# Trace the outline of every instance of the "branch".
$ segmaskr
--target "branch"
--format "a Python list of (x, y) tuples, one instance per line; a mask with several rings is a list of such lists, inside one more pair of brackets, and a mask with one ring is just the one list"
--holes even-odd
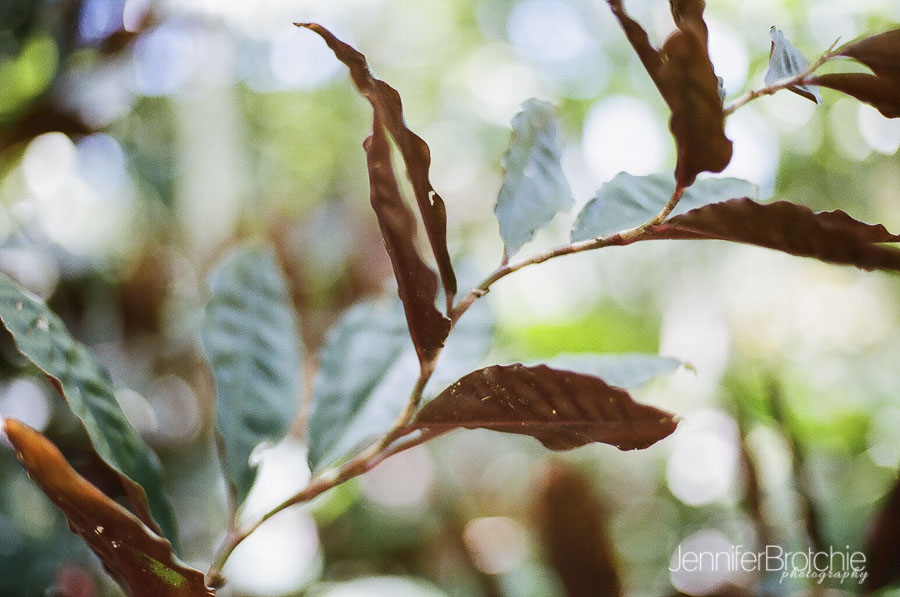
[(771, 95), (783, 89), (805, 84), (808, 77), (826, 62), (839, 55), (834, 50), (839, 40), (836, 40), (818, 59), (802, 72), (792, 77), (781, 80), (769, 85), (756, 90), (752, 90), (746, 93), (729, 106), (724, 109), (724, 113), (726, 117), (728, 116), (746, 104), (760, 97), (767, 95)]

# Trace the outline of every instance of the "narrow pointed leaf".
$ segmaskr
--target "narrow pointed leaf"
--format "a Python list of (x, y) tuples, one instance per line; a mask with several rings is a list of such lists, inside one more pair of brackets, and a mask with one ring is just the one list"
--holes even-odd
[(900, 271), (900, 250), (883, 244), (900, 241), (900, 236), (892, 234), (881, 225), (871, 225), (858, 221), (841, 211), (815, 213), (806, 207), (783, 201), (761, 204), (749, 199), (734, 199), (698, 208), (668, 220), (651, 231), (646, 238), (655, 239), (715, 239), (750, 244), (777, 250), (798, 256), (813, 257), (823, 261), (840, 264), (853, 265), (866, 270), (882, 269)]
[(641, 26), (626, 14), (621, 0), (610, 0), (610, 6), (636, 52), (671, 110), (670, 129), (676, 141), (677, 159), (675, 178), (678, 186), (687, 187), (693, 183), (697, 174), (704, 171), (720, 172), (729, 164), (732, 153), (732, 143), (724, 134), (724, 114), (718, 81), (708, 54), (707, 28), (702, 16), (705, 6), (704, 0), (681, 0), (670, 4), (678, 29), (667, 38), (659, 51), (653, 48), (646, 33)]
[(206, 597), (215, 595), (215, 591), (206, 587), (202, 573), (183, 564), (174, 554), (170, 543), (157, 535), (141, 521), (90, 483), (71, 468), (60, 451), (42, 434), (15, 420), (7, 419), (4, 426), (5, 433), (15, 449), (19, 460), (32, 479), (67, 518), (70, 528), (83, 539), (100, 559), (104, 567), (130, 597)]
[(833, 73), (821, 75), (810, 80), (817, 85), (830, 88), (843, 93), (875, 107), (887, 118), (900, 118), (900, 85), (867, 73)]
[[(784, 35), (782, 31), (773, 26), (770, 30), (770, 35), (772, 39), (768, 69), (763, 80), (767, 86), (782, 80), (788, 79), (799, 75), (808, 69), (810, 65), (808, 60)], [(817, 87), (805, 85), (796, 85), (788, 88), (792, 91), (818, 104), (822, 103)]]
[(869, 576), (865, 579), (867, 592), (875, 592), (882, 588), (900, 583), (900, 482), (898, 482), (888, 495), (881, 508), (871, 522), (865, 544), (866, 564), (866, 570)]
[(552, 463), (544, 475), (538, 491), (535, 516), (539, 538), (547, 558), (562, 582), (567, 597), (615, 597), (622, 594), (621, 584), (617, 570), (615, 552), (609, 540), (604, 509), (594, 496), (590, 486), (583, 477), (561, 464)]
[(623, 353), (619, 354), (576, 354), (558, 355), (545, 360), (545, 364), (555, 369), (566, 370), (602, 378), (608, 385), (625, 389), (632, 389), (640, 386), (655, 378), (675, 372), (682, 364), (678, 360), (651, 354), (635, 353)]
[[(332, 329), (320, 356), (320, 365), (314, 386), (314, 400), (308, 427), (308, 457), (311, 469), (320, 469), (385, 433), (405, 407), (413, 382), (420, 371), (415, 351), (407, 334), (402, 307), (396, 303), (392, 305), (371, 301), (353, 306)], [(476, 365), (489, 348), (494, 322), (485, 302), (475, 304), (459, 322), (447, 342), (431, 381), (424, 392), (429, 395), (435, 384), (451, 382)]]
[(526, 243), (533, 238), (535, 231), (545, 227), (557, 213), (570, 209), (574, 202), (570, 188), (561, 167), (561, 155), (559, 125), (554, 109), (550, 104), (531, 98), (523, 104), (523, 110), (512, 119), (513, 137), (504, 161), (506, 175), (498, 197), (495, 212), (500, 225), (500, 231), (508, 255), (513, 255)]
[(364, 55), (337, 38), (325, 28), (315, 23), (296, 23), (295, 25), (307, 28), (321, 36), (337, 58), (349, 68), (351, 76), (358, 90), (371, 104), (376, 116), (394, 139), (400, 149), (438, 268), (444, 287), (449, 312), (456, 292), (457, 285), (446, 242), (446, 211), (443, 200), (435, 191), (429, 180), (429, 172), (431, 161), (430, 150), (426, 142), (408, 128), (404, 121), (401, 98), (398, 92), (386, 83), (372, 76)]
[(161, 466), (156, 455), (127, 420), (116, 399), (110, 376), (85, 346), (71, 337), (62, 321), (42, 300), (22, 289), (6, 276), (0, 273), (0, 318), (13, 337), (19, 351), (46, 375), (66, 401), (74, 414), (81, 420), (98, 456), (115, 471), (132, 511), (146, 524), (155, 530), (157, 523), (165, 536), (177, 546), (177, 535), (175, 519), (170, 503), (163, 490)]
[[(642, 225), (650, 220), (663, 209), (676, 187), (670, 176), (662, 175), (636, 176), (623, 172), (601, 187), (596, 196), (588, 202), (576, 218), (571, 235), (573, 242), (611, 234)], [(677, 215), (710, 203), (720, 202), (728, 199), (746, 197), (755, 198), (758, 194), (758, 188), (750, 182), (733, 178), (708, 178), (697, 181), (692, 187), (687, 189), (673, 212)]]
[(380, 119), (376, 112), (373, 133), (365, 143), (368, 165), (372, 206), (376, 214), (383, 239), (393, 267), (398, 286), (398, 292), (404, 307), (411, 337), (421, 363), (430, 362), (439, 351), (450, 329), (450, 321), (435, 308), (438, 286), (437, 277), (419, 255), (415, 242), (415, 218), (404, 202), (393, 170), (389, 143), (380, 124)]
[(302, 361), (299, 333), (285, 280), (271, 248), (240, 247), (226, 257), (209, 277), (210, 296), (203, 325), (202, 342), (214, 375), (217, 397), (217, 423), (224, 442), (224, 469), (238, 505), (248, 494), (256, 475), (256, 469), (248, 461), (253, 448), (264, 442), (275, 443), (283, 438), (295, 416), (300, 396)]
[(566, 450), (595, 442), (611, 444), (622, 450), (643, 449), (674, 432), (676, 423), (672, 415), (652, 407), (636, 403), (625, 390), (609, 386), (599, 378), (571, 372), (552, 369), (543, 365), (532, 367), (517, 364), (508, 366), (494, 366), (474, 371), (447, 388), (420, 411), (410, 427), (436, 435), (457, 428), (480, 428), (532, 436), (551, 450)]

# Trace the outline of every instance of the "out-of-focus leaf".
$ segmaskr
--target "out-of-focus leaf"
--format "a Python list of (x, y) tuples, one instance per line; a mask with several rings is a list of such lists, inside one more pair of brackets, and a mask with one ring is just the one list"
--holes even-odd
[(900, 28), (853, 42), (840, 48), (837, 54), (855, 59), (869, 67), (874, 74), (860, 73), (840, 73), (828, 74), (813, 78), (809, 82), (837, 90), (876, 107), (885, 117), (892, 118), (900, 117)]
[[(782, 80), (788, 79), (799, 75), (808, 69), (810, 64), (803, 54), (785, 37), (782, 31), (773, 26), (769, 29), (772, 40), (768, 69), (763, 80), (767, 86)], [(818, 104), (822, 102), (817, 88), (805, 85), (796, 85), (788, 88), (790, 90)]]
[(407, 171), (441, 277), (445, 291), (445, 296), (448, 312), (451, 308), (457, 285), (446, 242), (446, 211), (442, 198), (436, 193), (429, 180), (431, 158), (428, 144), (405, 125), (399, 93), (388, 84), (372, 76), (364, 55), (338, 39), (324, 27), (315, 23), (295, 23), (295, 25), (311, 29), (322, 37), (338, 59), (346, 65), (359, 92), (369, 100), (377, 118), (395, 140), (406, 165)]
[(900, 84), (896, 85), (891, 82), (866, 73), (831, 73), (812, 78), (810, 81), (818, 85), (839, 91), (875, 107), (887, 118), (900, 118)]
[[(405, 406), (413, 383), (419, 372), (415, 351), (406, 332), (402, 310), (400, 304), (388, 305), (373, 301), (359, 304), (351, 308), (331, 330), (320, 357), (320, 367), (314, 386), (314, 399), (308, 430), (310, 468), (315, 469), (328, 464), (388, 431)], [(476, 365), (489, 348), (493, 327), (493, 319), (486, 303), (480, 300), (462, 317), (449, 338), (425, 394), (438, 384), (448, 384)]]
[(669, 125), (677, 145), (676, 183), (683, 188), (693, 183), (697, 174), (704, 171), (720, 172), (729, 164), (732, 153), (732, 143), (724, 134), (724, 112), (717, 79), (708, 55), (707, 40), (707, 28), (702, 17), (705, 6), (704, 0), (681, 0), (671, 3), (672, 12), (678, 29), (665, 40), (661, 49), (657, 50), (652, 46), (644, 29), (625, 12), (622, 0), (610, 0), (610, 7), (620, 23), (628, 39), (672, 112)]
[(815, 213), (806, 207), (783, 201), (761, 204), (749, 199), (734, 199), (698, 208), (670, 219), (650, 231), (647, 239), (714, 239), (745, 243), (782, 251), (797, 256), (813, 257), (823, 261), (856, 266), (867, 270), (882, 269), (900, 271), (900, 250), (880, 243), (900, 242), (900, 236), (889, 233), (882, 225), (871, 225), (857, 221), (841, 210)]
[(262, 442), (276, 442), (283, 438), (293, 420), (299, 403), (302, 363), (299, 333), (288, 291), (283, 275), (272, 251), (261, 247), (240, 247), (227, 256), (209, 277), (210, 296), (203, 327), (202, 340), (215, 379), (217, 398), (217, 422), (224, 441), (224, 470), (234, 493), (236, 505), (242, 503), (249, 492), (256, 475), (256, 468), (249, 463), (250, 453)]
[[(664, 208), (675, 189), (674, 181), (667, 175), (634, 176), (623, 171), (601, 187), (594, 198), (589, 201), (576, 218), (571, 235), (573, 242), (611, 234), (639, 226), (649, 221)], [(698, 181), (686, 191), (671, 214), (678, 215), (707, 204), (743, 197), (757, 198), (759, 189), (750, 182), (733, 178), (707, 178)]]
[(108, 497), (73, 470), (56, 447), (40, 433), (17, 421), (8, 418), (4, 426), (6, 434), (16, 451), (17, 456), (29, 475), (51, 500), (65, 515), (72, 530), (84, 539), (119, 585), (132, 597), (181, 597), (212, 596), (216, 593), (205, 586), (202, 573), (186, 566), (177, 559), (169, 542), (157, 535), (137, 518)]
[[(379, 431), (368, 419), (371, 408), (390, 411), (386, 417), (391, 421), (398, 415), (406, 399), (400, 380), (397, 389), (388, 396), (396, 400), (386, 405), (376, 404), (375, 390), (391, 377), (391, 373), (412, 349), (399, 305), (392, 307), (374, 302), (366, 302), (354, 306), (341, 318), (329, 334), (320, 356), (319, 369), (314, 385), (313, 404), (308, 423), (308, 456), (310, 467), (314, 470), (341, 456)], [(414, 357), (405, 369), (411, 369), (415, 380), (416, 364)]]
[(6, 276), (0, 273), (0, 318), (13, 337), (20, 352), (45, 374), (64, 398), (73, 412), (82, 422), (96, 452), (104, 462), (115, 470), (133, 512), (152, 529), (157, 530), (157, 523), (166, 537), (177, 547), (177, 534), (174, 514), (163, 488), (161, 468), (158, 458), (127, 420), (116, 399), (108, 372), (99, 364), (87, 348), (70, 336), (62, 321), (41, 299), (22, 289)]
[(874, 592), (886, 587), (900, 582), (900, 481), (894, 487), (884, 502), (880, 511), (872, 520), (865, 545), (867, 579), (866, 586), (868, 592)]
[(601, 379), (568, 371), (555, 370), (543, 365), (532, 367), (516, 364), (508, 366), (493, 366), (472, 372), (444, 390), (418, 413), (411, 426), (426, 433), (439, 434), (459, 427), (488, 429), (532, 436), (549, 449), (566, 450), (594, 442), (611, 444), (622, 450), (644, 449), (675, 431), (676, 423), (672, 415), (652, 407), (635, 403), (626, 391), (610, 386)]
[(507, 254), (512, 256), (558, 213), (570, 209), (574, 202), (569, 185), (561, 168), (561, 151), (559, 141), (559, 123), (551, 104), (530, 98), (523, 105), (523, 110), (512, 119), (513, 139), (504, 161), (506, 175), (497, 200), (495, 211)]
[(390, 145), (375, 113), (373, 135), (366, 140), (365, 147), (367, 156), (371, 194), (371, 203), (376, 213), (384, 242), (391, 260), (397, 282), (399, 295), (405, 310), (409, 331), (421, 363), (430, 362), (441, 348), (450, 328), (450, 321), (435, 308), (438, 286), (436, 275), (420, 257), (415, 242), (415, 218), (404, 202), (391, 163)]
[(580, 475), (560, 464), (552, 463), (545, 473), (537, 496), (536, 517), (540, 538), (547, 557), (563, 584), (567, 597), (594, 597), (599, 595), (614, 597), (621, 594), (621, 585), (616, 568), (614, 551), (609, 542), (604, 512), (594, 496), (590, 486)]
[(621, 354), (577, 354), (559, 355), (545, 360), (545, 364), (555, 369), (571, 371), (602, 378), (608, 385), (626, 389), (636, 388), (657, 377), (672, 373), (681, 366), (681, 362), (675, 359), (642, 353), (623, 353)]

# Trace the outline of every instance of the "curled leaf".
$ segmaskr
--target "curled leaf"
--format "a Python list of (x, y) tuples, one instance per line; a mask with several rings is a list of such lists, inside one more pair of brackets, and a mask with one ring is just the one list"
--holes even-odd
[(709, 57), (707, 44), (708, 31), (702, 17), (705, 7), (704, 0), (679, 0), (670, 4), (678, 30), (667, 38), (659, 50), (653, 48), (644, 29), (625, 12), (622, 0), (609, 0), (610, 6), (631, 44), (671, 110), (669, 126), (677, 145), (676, 182), (682, 188), (692, 185), (698, 173), (705, 171), (720, 172), (729, 164), (732, 153), (732, 144), (724, 133), (724, 112), (719, 91), (719, 84)]
[(369, 69), (365, 56), (349, 45), (341, 41), (321, 25), (314, 23), (295, 23), (296, 26), (308, 28), (321, 36), (337, 58), (347, 66), (357, 89), (371, 103), (376, 117), (395, 140), (403, 158), (416, 200), (445, 290), (445, 297), (449, 312), (456, 292), (456, 280), (446, 242), (446, 211), (443, 200), (434, 189), (429, 180), (429, 170), (431, 162), (430, 150), (426, 142), (407, 127), (404, 121), (401, 98), (398, 92), (385, 82), (374, 77)]
[(504, 161), (506, 175), (498, 197), (495, 212), (500, 225), (500, 231), (508, 255), (513, 255), (558, 213), (570, 209), (574, 202), (570, 188), (561, 167), (561, 150), (559, 142), (559, 124), (553, 108), (550, 104), (531, 98), (523, 104), (523, 110), (512, 119), (513, 139)]
[(677, 425), (672, 415), (652, 407), (636, 403), (625, 390), (610, 386), (598, 378), (568, 371), (557, 370), (541, 365), (531, 367), (516, 364), (508, 366), (492, 366), (472, 372), (444, 390), (418, 413), (410, 427), (438, 434), (457, 428), (480, 428), (532, 436), (551, 450), (567, 450), (594, 442), (611, 444), (622, 450), (644, 449), (672, 433)]
[(430, 362), (435, 358), (449, 332), (451, 322), (434, 307), (437, 296), (437, 277), (419, 255), (415, 243), (415, 219), (403, 200), (391, 163), (390, 146), (376, 112), (373, 133), (365, 142), (368, 165), (372, 206), (377, 215), (381, 233), (397, 279), (399, 296), (403, 303), (411, 336), (421, 363)]
[(16, 451), (17, 457), (32, 479), (67, 518), (70, 528), (83, 539), (100, 559), (106, 569), (130, 597), (207, 597), (215, 595), (215, 591), (206, 587), (202, 573), (183, 564), (174, 554), (170, 543), (157, 535), (137, 518), (75, 472), (58, 449), (40, 433), (13, 419), (6, 419), (4, 427), (5, 432)]
[(674, 217), (651, 230), (646, 239), (713, 239), (744, 243), (777, 250), (799, 256), (811, 257), (828, 262), (855, 266), (868, 270), (882, 269), (900, 271), (900, 250), (883, 244), (900, 242), (900, 236), (892, 234), (881, 225), (870, 225), (854, 219), (843, 211), (815, 212), (806, 207), (783, 201), (763, 204), (745, 198), (706, 205)]
[(177, 539), (174, 514), (163, 488), (161, 466), (156, 455), (127, 420), (116, 399), (109, 375), (86, 347), (72, 338), (61, 319), (40, 299), (24, 290), (0, 273), (0, 318), (15, 340), (18, 350), (46, 375), (66, 401), (74, 414), (81, 420), (98, 456), (113, 469), (133, 511), (146, 524), (155, 530), (157, 522), (166, 536), (175, 544)]
[[(769, 29), (772, 40), (768, 69), (763, 80), (766, 85), (771, 85), (781, 80), (790, 78), (800, 75), (810, 67), (809, 61), (784, 35), (782, 31), (773, 26)], [(816, 87), (805, 85), (795, 85), (787, 88), (791, 91), (821, 105), (821, 97)]]

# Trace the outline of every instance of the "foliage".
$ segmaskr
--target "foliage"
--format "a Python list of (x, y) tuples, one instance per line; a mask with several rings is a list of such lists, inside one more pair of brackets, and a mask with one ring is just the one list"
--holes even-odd
[[(821, 86), (872, 105), (887, 118), (900, 117), (900, 28), (826, 50), (812, 63), (774, 26), (765, 85), (725, 105), (710, 53), (704, 0), (670, 0), (675, 29), (658, 48), (620, 0), (608, 0), (609, 9), (669, 110), (676, 157), (674, 174), (616, 174), (576, 214), (569, 242), (516, 258), (537, 234), (551, 233), (553, 219), (576, 204), (564, 171), (563, 124), (550, 103), (530, 98), (514, 118), (495, 213), (504, 250), (500, 264), (470, 289), (460, 293), (449, 240), (447, 206), (432, 184), (432, 155), (427, 142), (408, 127), (399, 91), (373, 75), (365, 56), (318, 23), (295, 23), (317, 34), (348, 71), (357, 91), (371, 105), (371, 132), (363, 145), (376, 233), (371, 236), (384, 245), (396, 288), (393, 302), (352, 295), (326, 326), (303, 317), (309, 289), (292, 283), (308, 255), (274, 224), (264, 234), (275, 242), (238, 245), (211, 270), (202, 324), (181, 333), (186, 367), (209, 365), (222, 471), (230, 489), (224, 537), (211, 562), (185, 565), (159, 458), (123, 411), (110, 374), (45, 302), (5, 276), (0, 276), (0, 318), (25, 361), (47, 377), (76, 419), (73, 435), (86, 434), (92, 467), (67, 462), (66, 433), (49, 426), (45, 435), (10, 416), (2, 426), (23, 468), (96, 555), (110, 576), (128, 595), (212, 595), (228, 581), (225, 564), (240, 545), (276, 526), (267, 520), (299, 504), (319, 505), (318, 516), (354, 491), (351, 481), (390, 460), (412, 457), (413, 448), (459, 428), (528, 436), (553, 452), (606, 442), (622, 451), (645, 450), (676, 432), (679, 416), (632, 398), (631, 389), (680, 368), (678, 360), (650, 354), (550, 355), (535, 364), (483, 364), (495, 327), (482, 300), (497, 283), (529, 267), (572, 254), (651, 241), (714, 240), (750, 245), (864, 270), (900, 271), (900, 237), (881, 224), (866, 224), (842, 210), (818, 211), (790, 200), (762, 200), (755, 184), (738, 178), (700, 176), (725, 171), (734, 154), (725, 119), (758, 97), (787, 89), (819, 104)], [(629, 581), (617, 569), (610, 529), (586, 476), (555, 460), (544, 473), (534, 511), (546, 559), (566, 595), (622, 594)], [(818, 552), (826, 547), (802, 432), (773, 382), (752, 405), (744, 388), (729, 406), (737, 413), (742, 461), (747, 471), (747, 508), (762, 542), (768, 532), (756, 468), (747, 448), (749, 427), (762, 420), (781, 434), (790, 454), (808, 542)], [(294, 428), (304, 443), (311, 477), (284, 500), (255, 511), (254, 493), (264, 492), (254, 457), (263, 446), (287, 439)], [(873, 565), (867, 587), (873, 591), (895, 583), (897, 489), (893, 491), (865, 548)], [(485, 594), (500, 594), (489, 563), (479, 562), (479, 533), (460, 531)], [(137, 277), (131, 299), (158, 316), (153, 290), (170, 282)], [(375, 578), (319, 587), (326, 595), (352, 591), (355, 583), (418, 590), (416, 583)], [(872, 72), (819, 72), (820, 67), (839, 58), (854, 59)], [(339, 238), (331, 238), (321, 261), (342, 264)], [(616, 473), (633, 457), (604, 452)], [(2, 107), (4, 117), (32, 101), (28, 94)], [(376, 268), (363, 261), (355, 275), (363, 286)], [(406, 169), (406, 182), (394, 170), (396, 155)], [(130, 322), (146, 333), (157, 321)], [(417, 238), (421, 222), (429, 248)], [(413, 196), (416, 212), (406, 202), (407, 189)]]

